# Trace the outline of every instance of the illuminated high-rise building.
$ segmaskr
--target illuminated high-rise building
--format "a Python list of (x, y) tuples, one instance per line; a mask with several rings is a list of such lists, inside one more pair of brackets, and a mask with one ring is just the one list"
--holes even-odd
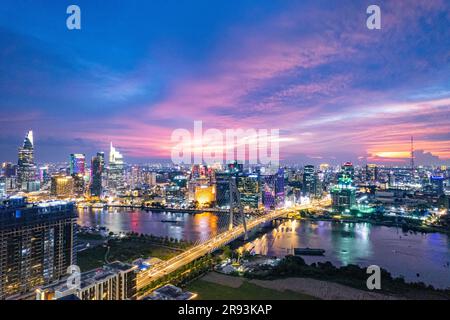
[(341, 170), (342, 169), (339, 175), (339, 177), (343, 177), (344, 176), (351, 179), (353, 181), (355, 177), (355, 170), (352, 162), (347, 162), (342, 166)]
[(285, 181), (284, 170), (283, 168), (279, 168), (276, 174), (276, 182), (275, 186), (276, 196), (276, 202), (277, 206), (283, 206), (285, 202)]
[(315, 187), (316, 189), (315, 180), (315, 169), (314, 165), (307, 165), (304, 167), (303, 176), (303, 186), (302, 190), (304, 195), (306, 195), (310, 196), (315, 194)]
[(339, 178), (338, 183), (331, 191), (332, 201), (332, 206), (334, 211), (338, 213), (350, 212), (351, 209), (355, 206), (356, 202), (356, 188), (352, 184), (352, 179), (344, 174)]
[(0, 200), (4, 198), (6, 198), (7, 194), (6, 179), (5, 177), (0, 177)]
[(230, 173), (226, 172), (218, 172), (215, 174), (216, 190), (216, 205), (221, 208), (226, 208), (230, 206), (230, 177), (231, 177)]
[(262, 188), (261, 186), (262, 192), (262, 200), (263, 204), (266, 209), (275, 209), (276, 207), (276, 175), (263, 175), (261, 178)]
[(260, 184), (258, 175), (254, 174), (250, 174), (246, 175), (239, 175), (237, 179), (237, 187), (240, 194), (240, 199), (243, 206), (245, 208), (257, 209), (259, 207), (261, 195)]
[(49, 173), (49, 168), (48, 166), (44, 166), (39, 168), (39, 179), (41, 183), (41, 184), (48, 183), (46, 182), (50, 181), (51, 177)]
[(19, 150), (18, 157), (18, 170), (17, 174), (18, 184), (19, 188), (23, 190), (28, 191), (29, 184), (35, 182), (36, 178), (36, 166), (34, 162), (34, 144), (33, 131), (29, 131), (25, 138), (22, 146)]
[(366, 181), (369, 181), (374, 182), (378, 180), (378, 166), (374, 164), (367, 164), (366, 167)]
[(0, 228), (0, 300), (29, 293), (40, 286), (49, 284), (67, 275), (67, 270), (70, 265), (76, 264), (76, 255), (74, 251), (74, 246), (76, 234), (75, 229), (77, 216), (72, 203), (57, 201), (31, 205), (27, 204), (25, 198), (11, 198), (0, 202), (0, 215), (1, 219)]
[(124, 190), (125, 185), (124, 184), (124, 162), (122, 154), (114, 148), (112, 142), (110, 148), (109, 160), (108, 183), (109, 190), (114, 193), (119, 193)]
[(85, 155), (83, 154), (71, 154), (70, 157), (70, 174), (73, 175), (77, 175), (79, 174), (84, 175), (85, 173)]
[(10, 178), (16, 176), (17, 171), (17, 167), (15, 164), (8, 162), (3, 162), (1, 168), (1, 175), (7, 178)]
[(100, 197), (102, 196), (103, 188), (103, 176), (105, 165), (104, 163), (105, 161), (104, 153), (100, 152), (96, 154), (96, 156), (92, 158), (91, 165), (91, 183), (90, 190), (91, 196), (96, 197)]
[(431, 188), (432, 186), (432, 191), (435, 195), (439, 196), (444, 194), (444, 177), (442, 176), (431, 176), (430, 178)]
[(51, 193), (52, 195), (62, 199), (69, 198), (73, 197), (74, 193), (74, 180), (72, 176), (55, 175), (51, 179)]

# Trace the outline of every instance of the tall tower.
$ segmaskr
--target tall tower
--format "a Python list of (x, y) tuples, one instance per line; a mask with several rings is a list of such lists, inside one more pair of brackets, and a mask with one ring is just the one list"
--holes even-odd
[(70, 173), (71, 175), (75, 175), (79, 174), (84, 175), (85, 173), (85, 155), (83, 154), (71, 154), (70, 157)]
[(229, 228), (230, 232), (233, 229), (234, 215), (236, 209), (243, 220), (244, 234), (244, 240), (248, 239), (247, 227), (246, 220), (241, 201), (240, 193), (237, 187), (236, 181), (236, 177), (230, 176), (229, 185), (230, 183), (230, 207)]
[(91, 167), (91, 196), (100, 197), (101, 197), (102, 193), (102, 185), (103, 185), (102, 181), (104, 169), (104, 160), (105, 156), (103, 152), (98, 152), (96, 156), (92, 158)]
[(124, 162), (123, 155), (114, 147), (111, 142), (109, 158), (109, 163), (108, 182), (109, 188), (113, 193), (117, 193), (123, 190), (125, 186), (124, 175)]
[(415, 137), (411, 136), (411, 148), (410, 152), (411, 160), (410, 158), (411, 166), (411, 175), (412, 179), (414, 177), (415, 165), (414, 161), (415, 159), (414, 142), (414, 138)]
[(7, 207), (0, 202), (0, 215), (2, 219), (0, 226), (0, 301), (12, 296), (31, 293), (39, 286), (45, 286), (59, 280), (67, 275), (67, 268), (71, 265), (76, 264), (76, 252), (75, 248), (77, 212), (74, 208), (74, 204), (59, 201), (42, 204), (28, 205), (25, 198), (17, 198), (13, 201), (9, 201)]
[(18, 157), (18, 184), (21, 189), (28, 189), (28, 183), (36, 180), (36, 167), (34, 161), (34, 144), (33, 131), (30, 130), (25, 137), (23, 144), (21, 148), (19, 148)]

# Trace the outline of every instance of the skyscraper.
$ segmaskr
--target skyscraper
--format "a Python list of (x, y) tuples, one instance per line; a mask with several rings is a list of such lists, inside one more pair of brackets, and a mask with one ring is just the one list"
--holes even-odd
[(83, 154), (71, 154), (70, 157), (70, 174), (73, 175), (77, 175), (79, 174), (84, 175), (85, 173), (85, 155)]
[(96, 197), (101, 197), (103, 189), (102, 184), (102, 178), (104, 170), (104, 154), (103, 152), (99, 152), (96, 156), (92, 158), (91, 165), (91, 187), (90, 185), (91, 196)]
[(279, 168), (276, 175), (276, 182), (275, 186), (276, 196), (276, 205), (279, 206), (283, 206), (285, 202), (285, 183), (284, 170), (283, 168)]
[(315, 194), (315, 169), (314, 165), (307, 165), (304, 167), (303, 176), (303, 194), (306, 195), (311, 196)]
[(48, 166), (44, 166), (39, 168), (39, 179), (41, 183), (41, 184), (48, 183), (46, 182), (50, 181), (51, 177), (49, 173), (49, 168)]
[(259, 176), (255, 174), (240, 174), (237, 179), (237, 187), (240, 194), (241, 202), (245, 209), (247, 206), (248, 208), (257, 209), (260, 204), (261, 195), (260, 186)]
[(109, 158), (108, 186), (110, 191), (114, 193), (120, 193), (124, 188), (124, 162), (122, 154), (114, 148), (112, 142), (111, 144)]
[(355, 170), (352, 162), (347, 162), (342, 166), (342, 170), (339, 175), (338, 178), (344, 177), (344, 176), (351, 179), (353, 181), (355, 177)]
[(28, 205), (25, 198), (11, 198), (0, 202), (0, 300), (15, 295), (19, 295), (27, 293), (39, 286), (49, 284), (64, 277), (69, 266), (76, 263), (76, 259), (74, 251), (76, 215), (73, 204), (61, 201), (49, 202), (40, 204)]
[(366, 181), (375, 182), (378, 180), (378, 166), (375, 164), (367, 164), (366, 167)]
[(5, 182), (6, 178), (4, 177), (0, 177), (0, 200), (1, 200), (6, 197), (7, 193), (5, 192), (7, 192), (6, 181)]
[(34, 146), (33, 131), (29, 131), (25, 137), (23, 144), (21, 148), (19, 148), (18, 159), (18, 187), (22, 190), (28, 191), (29, 184), (36, 181), (36, 166), (34, 162)]
[(59, 198), (64, 199), (73, 197), (74, 193), (74, 180), (72, 176), (56, 175), (51, 178), (51, 194)]
[(226, 172), (218, 172), (215, 174), (216, 188), (216, 205), (221, 208), (230, 206), (230, 177), (231, 177), (230, 173)]
[(7, 178), (15, 177), (16, 175), (17, 170), (17, 166), (12, 163), (8, 162), (3, 162), (1, 168), (1, 175), (2, 175)]
[(261, 178), (262, 188), (261, 186), (262, 192), (262, 201), (266, 209), (275, 209), (276, 207), (276, 175), (263, 175)]
[(432, 191), (435, 195), (439, 196), (443, 194), (444, 194), (444, 177), (442, 176), (436, 176), (434, 175), (430, 177), (430, 181), (432, 189)]
[(338, 213), (350, 212), (351, 208), (355, 206), (356, 202), (356, 188), (352, 186), (353, 181), (350, 177), (343, 174), (339, 179), (337, 185), (331, 190), (332, 202), (332, 206), (334, 211)]

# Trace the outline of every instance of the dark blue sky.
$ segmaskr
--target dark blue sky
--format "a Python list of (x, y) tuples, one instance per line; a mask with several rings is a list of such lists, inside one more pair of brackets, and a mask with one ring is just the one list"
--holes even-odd
[[(377, 1), (382, 10), (382, 30), (366, 29), (366, 8), (374, 1), (252, 1), (248, 0), (132, 1), (77, 1), (3, 0), (0, 9), (0, 161), (15, 161), (18, 146), (27, 130), (34, 129), (38, 161), (65, 160), (70, 153), (83, 152), (89, 155), (106, 148), (112, 140), (127, 159), (138, 161), (170, 157), (170, 135), (175, 128), (192, 129), (194, 120), (202, 120), (205, 127), (224, 129), (238, 127), (263, 129), (280, 128), (284, 139), (281, 151), (283, 158), (302, 162), (351, 160), (400, 163), (407, 157), (409, 136), (415, 135), (420, 162), (444, 162), (450, 160), (450, 65), (450, 2), (445, 0)], [(70, 31), (66, 28), (66, 7), (77, 4), (82, 11), (82, 30)]]

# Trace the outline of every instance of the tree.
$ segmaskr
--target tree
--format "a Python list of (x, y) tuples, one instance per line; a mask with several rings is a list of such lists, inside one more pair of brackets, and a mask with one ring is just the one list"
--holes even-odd
[(224, 246), (222, 249), (223, 255), (224, 257), (228, 259), (228, 258), (232, 258), (233, 253), (230, 247), (228, 246)]

